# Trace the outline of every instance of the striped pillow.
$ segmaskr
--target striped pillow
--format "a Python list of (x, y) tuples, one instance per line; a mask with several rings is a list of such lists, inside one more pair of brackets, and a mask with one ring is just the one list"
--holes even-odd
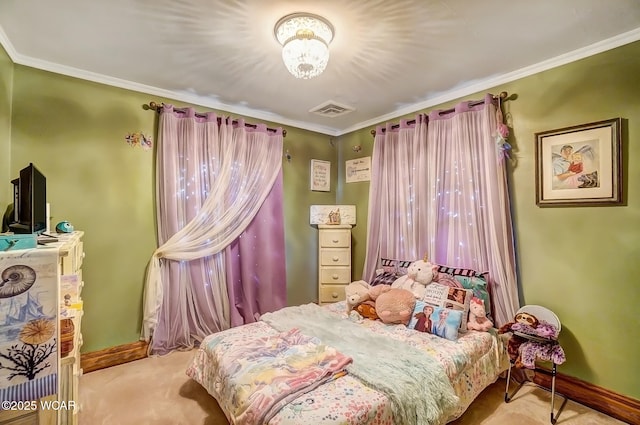
[(487, 272), (479, 272), (474, 270), (462, 268), (443, 265), (438, 265), (438, 272), (449, 274), (453, 276), (477, 277), (481, 277)]
[(407, 269), (415, 260), (403, 260), (393, 259), (381, 258), (381, 262), (382, 268), (385, 273), (394, 273), (398, 277), (407, 274)]

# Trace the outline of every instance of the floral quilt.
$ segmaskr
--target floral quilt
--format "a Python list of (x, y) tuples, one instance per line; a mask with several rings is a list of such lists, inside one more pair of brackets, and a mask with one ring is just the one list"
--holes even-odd
[[(218, 402), (232, 424), (265, 423), (272, 425), (392, 425), (394, 421), (391, 403), (385, 394), (370, 388), (352, 375), (340, 373), (340, 368), (348, 363), (335, 359), (336, 368), (300, 391), (289, 394), (272, 394), (270, 389), (264, 390), (274, 403), (265, 409), (247, 410), (249, 395), (225, 393), (224, 375), (218, 372), (225, 362), (231, 364), (234, 357), (248, 355), (258, 339), (282, 337), (282, 333), (262, 321), (216, 333), (204, 339), (186, 373), (202, 385)], [(454, 341), (409, 329), (401, 325), (386, 325), (378, 321), (362, 320), (359, 324), (371, 331), (389, 339), (389, 347), (393, 350), (394, 340), (409, 344), (437, 360), (441, 365), (459, 399), (459, 403), (454, 411), (439, 423), (444, 423), (459, 417), (483, 389), (495, 381), (500, 373), (508, 368), (508, 358), (505, 350), (497, 335), (493, 332), (467, 331)], [(329, 311), (348, 321), (343, 302), (324, 306)], [(260, 364), (266, 369), (270, 361), (242, 363), (257, 372)], [(295, 374), (286, 377), (295, 381)], [(220, 341), (226, 341), (224, 346), (218, 346)], [(252, 413), (242, 416), (244, 410)], [(275, 378), (276, 372), (272, 370), (271, 374)], [(246, 400), (239, 404), (240, 399)]]

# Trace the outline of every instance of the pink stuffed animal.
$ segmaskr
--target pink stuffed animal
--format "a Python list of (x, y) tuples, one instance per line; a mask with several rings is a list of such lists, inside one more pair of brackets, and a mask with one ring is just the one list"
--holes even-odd
[(382, 294), (389, 291), (392, 287), (390, 285), (382, 284), (370, 287), (368, 294), (369, 294), (370, 299), (374, 300), (374, 301)]
[(386, 324), (402, 324), (407, 325), (411, 318), (416, 302), (414, 295), (411, 291), (404, 289), (396, 288), (392, 288), (378, 295), (375, 301), (375, 309), (382, 322)]
[(493, 327), (493, 323), (486, 317), (486, 313), (483, 300), (476, 297), (473, 297), (470, 303), (469, 312), (469, 319), (467, 325), (467, 329), (482, 331), (487, 331)]

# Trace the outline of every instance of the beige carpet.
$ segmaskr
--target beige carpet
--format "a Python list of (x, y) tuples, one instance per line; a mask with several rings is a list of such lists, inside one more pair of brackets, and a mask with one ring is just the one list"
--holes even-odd
[[(79, 416), (79, 425), (146, 425), (229, 425), (215, 400), (198, 384), (185, 375), (185, 371), (192, 357), (192, 352), (177, 352), (166, 356), (149, 358), (89, 373), (82, 376), (80, 382), (80, 396), (81, 410)], [(498, 380), (478, 397), (463, 416), (451, 424), (458, 425), (549, 425), (550, 393), (531, 384), (526, 384), (516, 395), (510, 403), (504, 403), (504, 380)], [(558, 418), (558, 425), (573, 425), (620, 424), (624, 423), (569, 400)], [(556, 396), (556, 412), (562, 403), (563, 398)]]

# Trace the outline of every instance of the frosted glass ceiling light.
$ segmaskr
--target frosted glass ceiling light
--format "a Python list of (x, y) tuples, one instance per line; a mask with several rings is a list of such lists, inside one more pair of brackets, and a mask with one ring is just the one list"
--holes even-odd
[(291, 74), (297, 78), (310, 79), (322, 73), (326, 67), (329, 57), (329, 51), (328, 47), (333, 38), (334, 32), (333, 26), (325, 19), (316, 15), (304, 13), (295, 13), (281, 18), (277, 23), (274, 30), (275, 37), (283, 47), (282, 55), (285, 65)]

